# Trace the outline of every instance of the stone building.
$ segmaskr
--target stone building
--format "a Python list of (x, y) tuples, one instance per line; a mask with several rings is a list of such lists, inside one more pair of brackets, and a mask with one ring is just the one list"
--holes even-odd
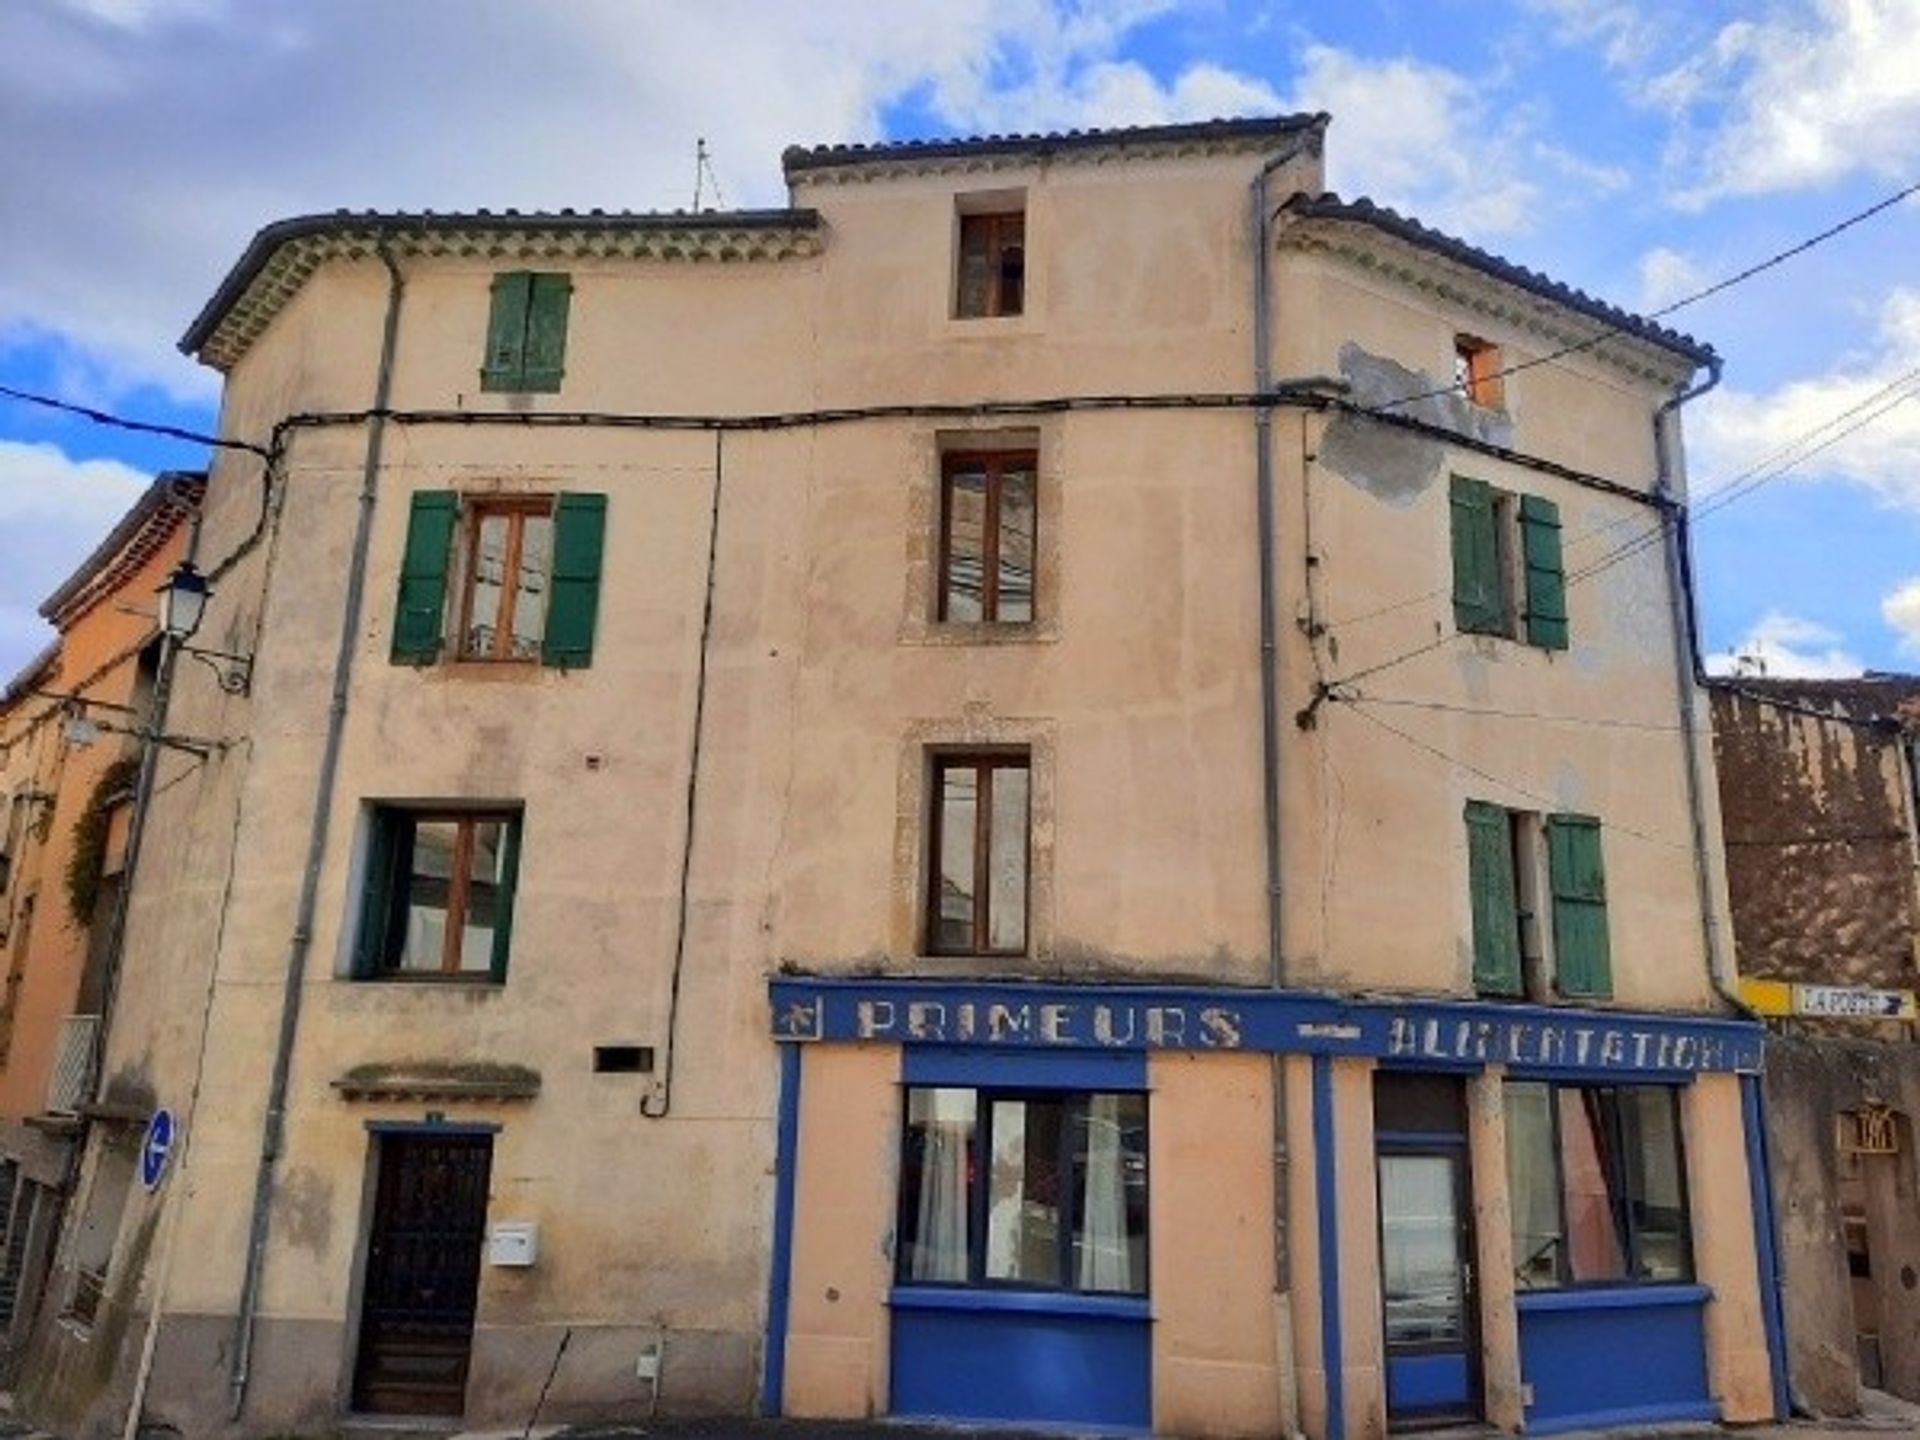
[(1684, 495), (1677, 407), (1715, 357), (1705, 346), (1383, 209), (1322, 194), (1323, 115), (1057, 135), (788, 150), (786, 209), (715, 214), (328, 214), (262, 230), (184, 338), (226, 385), (196, 563), (218, 573), (207, 642), (253, 661), (246, 695), (183, 669), (170, 725), (233, 742), (205, 766), (163, 757), (151, 818), (177, 841), (141, 864), (104, 1085), (168, 1109), (180, 1127), (165, 1183), (127, 1203), (98, 1326), (44, 1329), (29, 1405), (94, 1431), (134, 1408), (193, 1435), (321, 1430), (346, 1413), (435, 1412), (493, 1425), (651, 1410), (907, 1416), (1325, 1440), (1459, 1418), (1517, 1430), (1773, 1416), (1781, 1404), (1757, 1154), (1759, 1028), (1733, 1014), (1713, 785), (1671, 546), (1650, 545)]
[(40, 614), (57, 628), (56, 639), (0, 692), (0, 1088), (0, 1349), (10, 1370), (44, 1303), (56, 1314), (86, 1317), (100, 1302), (105, 1256), (126, 1190), (103, 1182), (101, 1207), (73, 1238), (73, 1258), (64, 1284), (43, 1294), (61, 1214), (70, 1196), (86, 1128), (99, 1124), (111, 1135), (147, 1112), (114, 1118), (102, 1114), (93, 1088), (100, 1030), (115, 961), (133, 802), (145, 751), (137, 734), (151, 723), (158, 655), (154, 594), (182, 554), (203, 483), (199, 476), (167, 472), (157, 477), (98, 546), (44, 601)]
[(1819, 1413), (1850, 1414), (1859, 1409), (1861, 1386), (1920, 1401), (1920, 1180), (1913, 1125), (1920, 1112), (1920, 1051), (1913, 1045), (1920, 942), (1915, 890), (1920, 838), (1915, 826), (1914, 723), (1920, 716), (1920, 676), (1871, 674), (1856, 681), (1741, 679), (1716, 687), (1712, 700), (1733, 919), (1744, 991), (1756, 1008), (1774, 1017), (1767, 1045), (1766, 1087), (1791, 1377), (1796, 1402)]

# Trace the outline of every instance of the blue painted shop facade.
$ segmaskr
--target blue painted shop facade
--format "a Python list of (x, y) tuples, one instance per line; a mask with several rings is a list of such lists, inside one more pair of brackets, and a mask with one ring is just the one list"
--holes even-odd
[[(782, 977), (770, 982), (771, 1036), (782, 1055), (776, 1210), (764, 1401), (768, 1413), (845, 1413), (1108, 1430), (1255, 1433), (1267, 1423), (1262, 1386), (1296, 1394), (1301, 1427), (1317, 1440), (1479, 1421), (1526, 1433), (1785, 1415), (1786, 1401), (1759, 1084), (1764, 1029), (1745, 1021), (1564, 1007), (1191, 986), (972, 983)], [(1224, 1242), (1208, 1218), (1205, 1175), (1165, 1175), (1172, 1166), (1220, 1170), (1219, 1215), (1242, 1213), (1251, 1176), (1273, 1188), (1276, 1139), (1294, 1159), (1282, 1224), (1292, 1257), (1291, 1339), (1265, 1358), (1192, 1360), (1182, 1349), (1216, 1344), (1172, 1292)], [(1271, 1226), (1249, 1229), (1219, 1285), (1219, 1305), (1256, 1314), (1275, 1266)], [(826, 1127), (869, 1126), (886, 1174), (854, 1180), (808, 1168)], [(858, 1264), (885, 1263), (864, 1324), (849, 1286), (827, 1285), (837, 1312), (794, 1278), (838, 1275), (825, 1257), (836, 1243)], [(1280, 1135), (1221, 1125), (1220, 1110), (1246, 1104), (1291, 1121)], [(1246, 1396), (1209, 1412), (1206, 1375), (1230, 1376)], [(861, 1393), (848, 1363), (870, 1351), (871, 1387)], [(1197, 1157), (1181, 1134), (1225, 1135)], [(838, 1086), (832, 1112), (809, 1084)]]

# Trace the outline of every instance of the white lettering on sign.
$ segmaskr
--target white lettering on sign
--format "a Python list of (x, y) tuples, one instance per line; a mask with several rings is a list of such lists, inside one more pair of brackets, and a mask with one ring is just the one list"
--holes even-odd
[(1793, 988), (1793, 1009), (1799, 1015), (1856, 1018), (1911, 1018), (1914, 1014), (1914, 998), (1910, 992), (1824, 985), (1796, 984)]
[(1655, 1032), (1641, 1027), (1529, 1021), (1482, 1020), (1450, 1022), (1396, 1015), (1389, 1021), (1386, 1052), (1389, 1057), (1503, 1063), (1522, 1067), (1559, 1068), (1567, 1067), (1627, 1071), (1646, 1069), (1716, 1072), (1729, 1067), (1728, 1041), (1718, 1035)]
[(1245, 1044), (1242, 1012), (1224, 1006), (1146, 1005), (1071, 1002), (923, 1001), (898, 1002), (878, 998), (856, 1001), (853, 1027), (859, 1040), (904, 1039), (920, 1042), (1040, 1047), (1161, 1048), (1239, 1049)]

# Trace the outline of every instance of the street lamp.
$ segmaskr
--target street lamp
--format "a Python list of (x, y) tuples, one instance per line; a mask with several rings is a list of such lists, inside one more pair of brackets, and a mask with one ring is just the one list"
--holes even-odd
[(160, 592), (159, 621), (161, 630), (177, 645), (182, 645), (198, 631), (211, 590), (208, 581), (189, 560), (182, 560), (168, 577)]
[(202, 661), (215, 671), (222, 689), (230, 694), (244, 694), (250, 688), (252, 659), (248, 657), (191, 646), (186, 643), (198, 630), (212, 592), (207, 578), (188, 560), (182, 559), (158, 591), (160, 598), (158, 617), (161, 632), (174, 649)]

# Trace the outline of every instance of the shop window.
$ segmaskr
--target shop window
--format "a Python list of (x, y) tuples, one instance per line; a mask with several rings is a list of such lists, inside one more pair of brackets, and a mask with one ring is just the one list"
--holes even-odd
[(1676, 1087), (1664, 1086), (1580, 1086), (1511, 1081), (1506, 1087), (1508, 1179), (1516, 1286), (1529, 1290), (1581, 1285), (1682, 1282), (1692, 1278), (1692, 1259)]
[[(448, 653), (458, 660), (584, 668), (592, 662), (605, 531), (606, 495), (569, 492), (536, 496), (464, 497), (454, 491), (423, 491), (414, 493), (400, 574), (391, 656), (394, 664), (431, 665)], [(449, 607), (453, 616), (452, 635), (446, 634)]]
[(378, 806), (371, 815), (360, 928), (354, 958), (354, 977), (364, 979), (504, 981), (509, 951), (522, 822), (518, 811), (459, 811)]
[(930, 835), (927, 907), (929, 954), (1023, 955), (1027, 952), (1030, 839), (1030, 758), (1025, 749), (977, 754), (937, 754), (932, 761), (933, 822)]
[(942, 462), (938, 619), (948, 623), (1023, 624), (1034, 621), (1036, 534), (1036, 453), (1031, 451), (946, 454)]
[(519, 271), (495, 275), (492, 284), (486, 358), (481, 373), (482, 390), (508, 392), (557, 392), (561, 386), (572, 283), (568, 274)]
[(1552, 651), (1569, 647), (1566, 582), (1558, 506), (1542, 497), (1501, 492), (1482, 480), (1456, 475), (1451, 480), (1450, 501), (1454, 613), (1458, 631), (1524, 639), (1528, 644)]
[(1454, 337), (1454, 381), (1461, 394), (1477, 407), (1498, 410), (1504, 406), (1502, 357), (1499, 346), (1464, 334)]
[(1025, 218), (1024, 207), (985, 213), (962, 212), (958, 217), (958, 242), (954, 317), (963, 319), (1019, 316), (1023, 312), (1025, 288)]
[(987, 1285), (1134, 1295), (1147, 1294), (1148, 1177), (1146, 1096), (1135, 1093), (1016, 1093), (944, 1087), (908, 1088), (899, 1209), (898, 1280), (904, 1284)]
[[(1548, 932), (1551, 939), (1552, 988), (1567, 998), (1608, 998), (1611, 994), (1610, 947), (1600, 822), (1593, 817), (1569, 814), (1543, 816), (1470, 800), (1463, 812), (1467, 829), (1474, 986), (1483, 995), (1519, 996), (1526, 992), (1529, 973), (1545, 978)], [(1541, 925), (1541, 895), (1546, 897), (1549, 924)]]

